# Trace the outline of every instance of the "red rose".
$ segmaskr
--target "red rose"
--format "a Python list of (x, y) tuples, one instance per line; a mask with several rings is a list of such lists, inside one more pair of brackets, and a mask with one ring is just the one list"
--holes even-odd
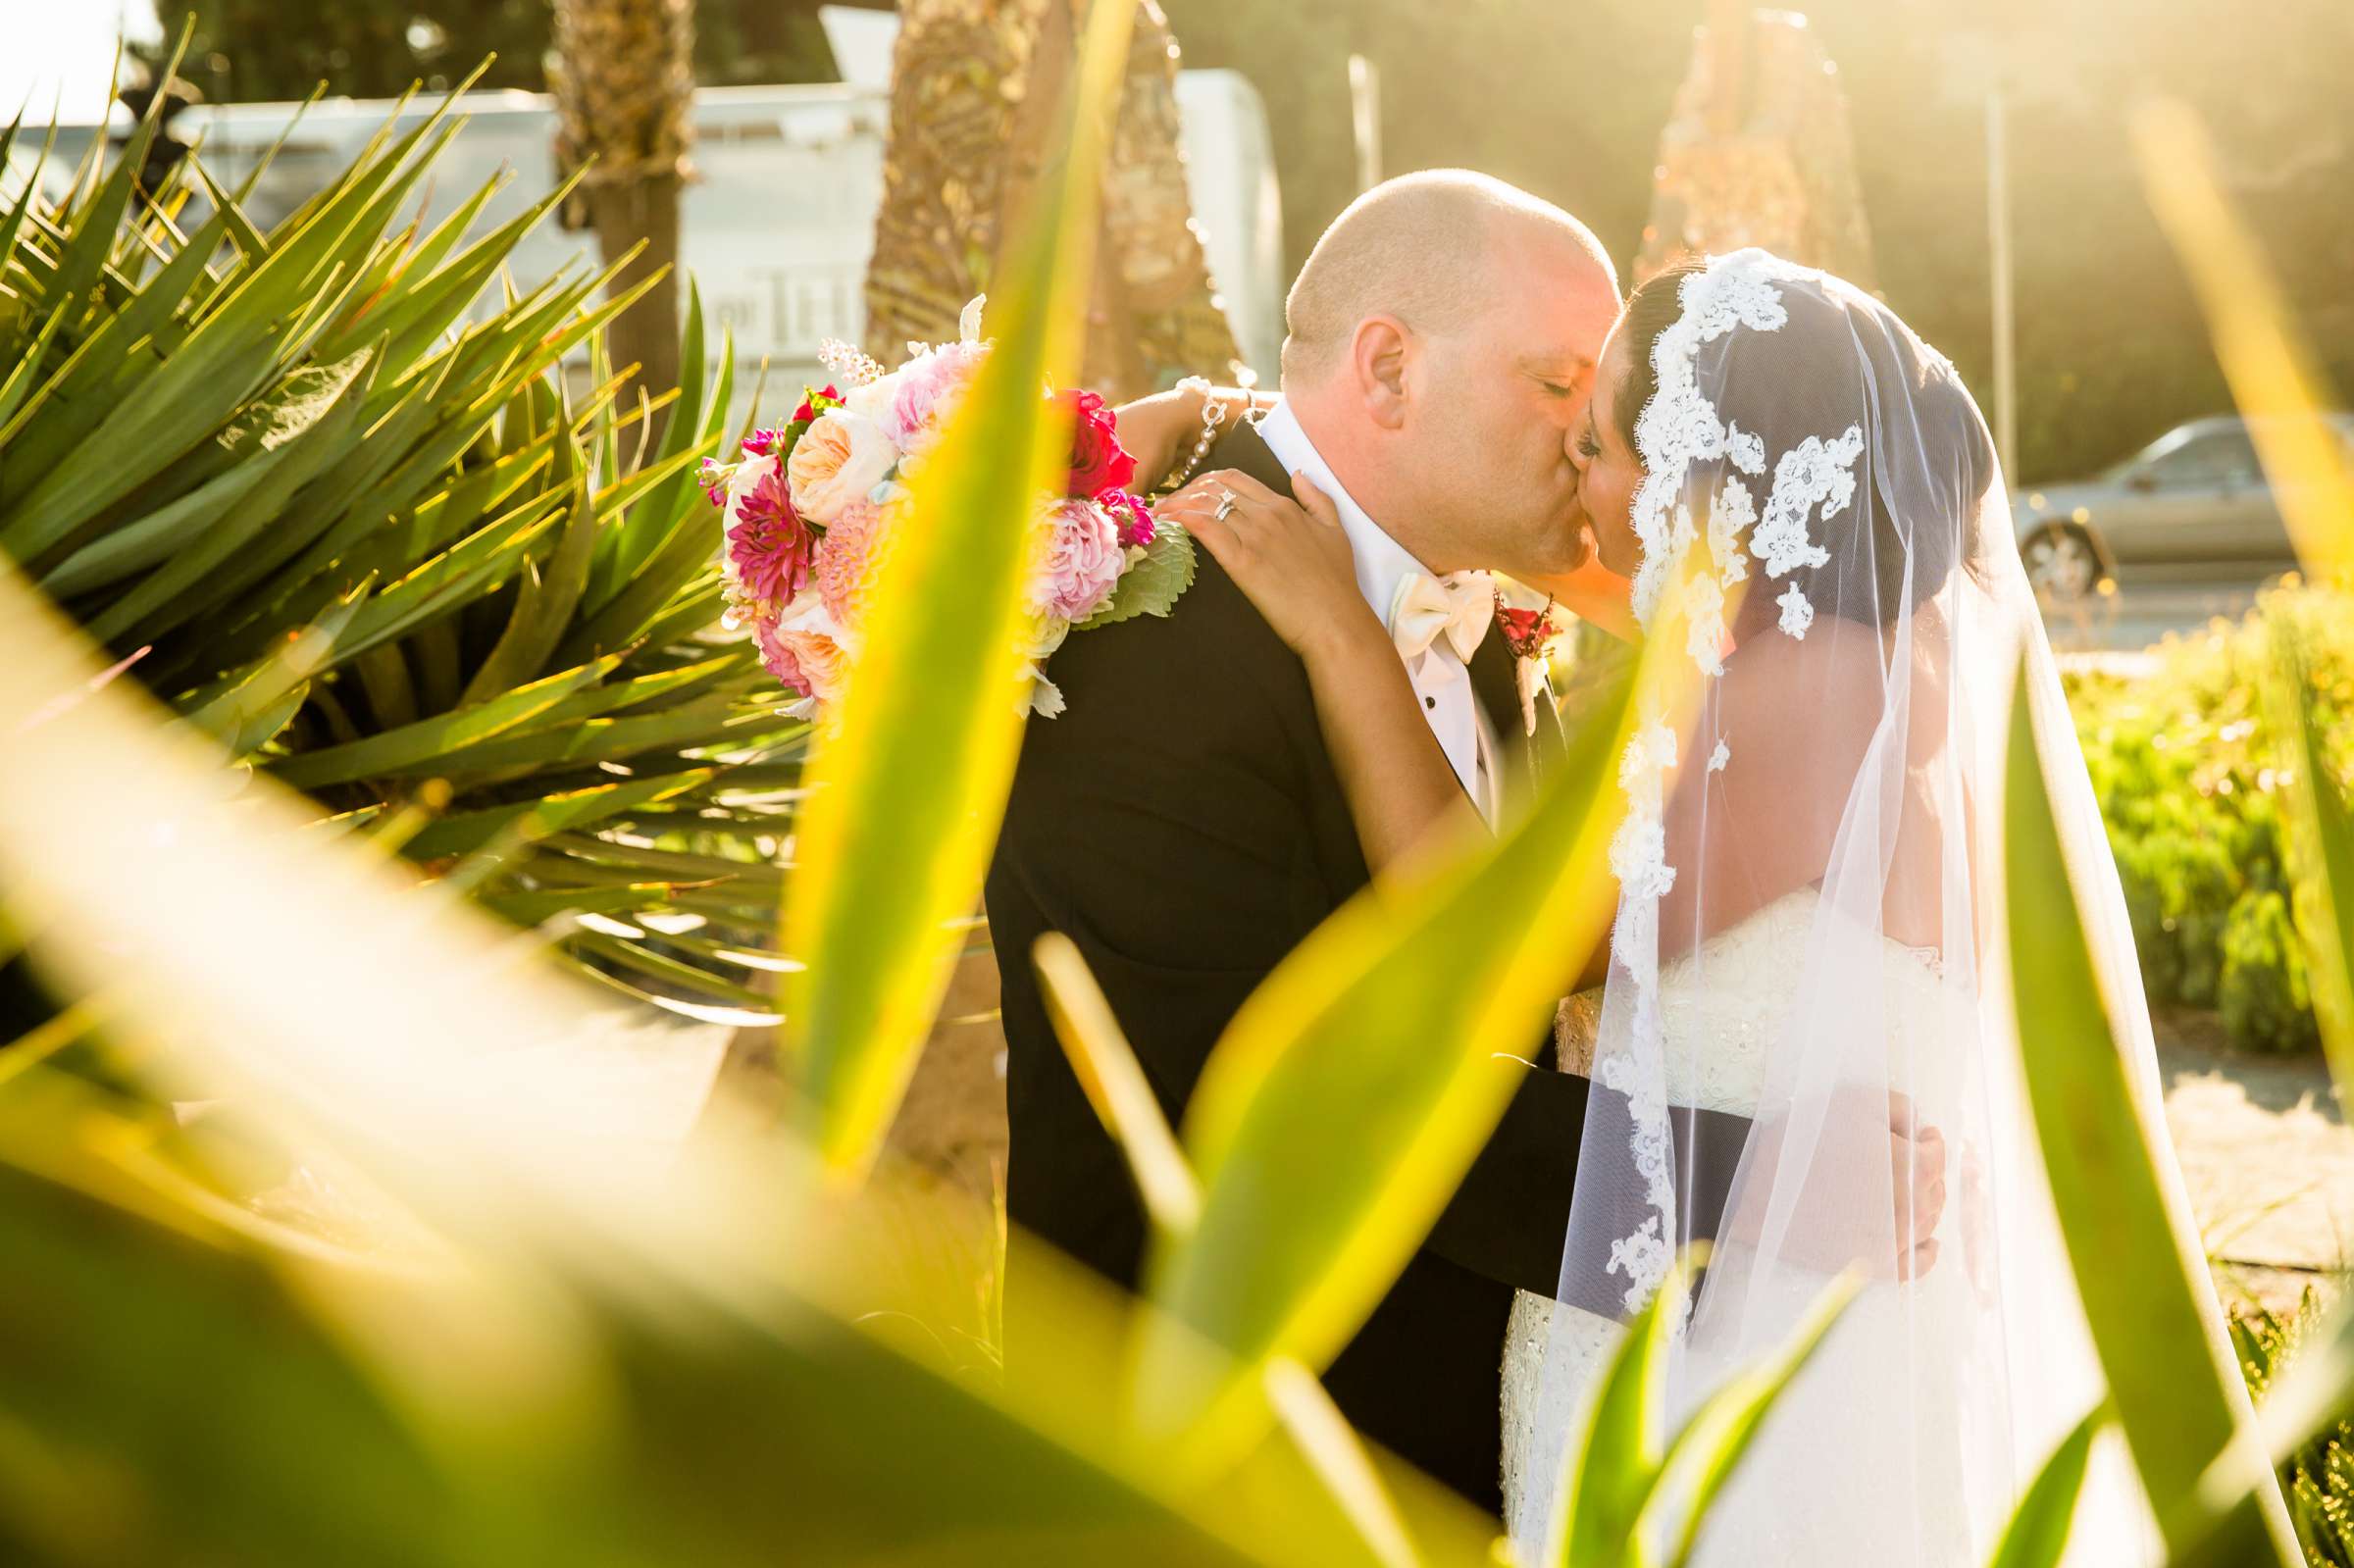
[(1107, 490), (1125, 489), (1134, 479), (1137, 461), (1116, 440), (1116, 417), (1097, 393), (1081, 390), (1058, 394), (1054, 401), (1073, 419), (1069, 480), (1066, 494), (1075, 499), (1092, 499)]
[(822, 400), (830, 406), (840, 405), (840, 395), (834, 385), (830, 384), (820, 392), (813, 392), (798, 406), (793, 417), (793, 422), (805, 424), (814, 421), (817, 413), (816, 403)]
[(1499, 596), (1496, 618), (1515, 657), (1528, 658), (1540, 655), (1548, 642), (1560, 633), (1551, 619), (1552, 602), (1541, 609), (1520, 609), (1506, 605)]

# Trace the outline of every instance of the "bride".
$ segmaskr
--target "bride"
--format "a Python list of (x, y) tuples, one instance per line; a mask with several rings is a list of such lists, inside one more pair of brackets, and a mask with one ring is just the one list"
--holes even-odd
[[(1829, 1282), (1852, 1265), (1866, 1277), (1861, 1293), (1777, 1407), (1700, 1535), (1701, 1563), (1958, 1566), (1985, 1561), (2025, 1484), (2103, 1391), (2032, 1136), (2004, 972), (1999, 788), (2020, 660), (2074, 885), (2094, 949), (2137, 1032), (2124, 1042), (2154, 1114), (2159, 1080), (2117, 876), (2012, 538), (2001, 473), (1984, 422), (1953, 368), (1881, 304), (1841, 281), (1752, 250), (1662, 275), (1633, 295), (1607, 345), (1577, 455), (1581, 497), (1603, 564), (1630, 580), (1634, 620), (1666, 640), (1699, 694), (1688, 722), (1646, 715), (1619, 764), (1625, 815), (1611, 854), (1620, 896), (1601, 988), (1564, 1006), (1561, 1058), (1626, 1096), (1596, 1099), (1580, 1150), (1557, 1300), (1520, 1296), (1502, 1373), (1508, 1522), (1527, 1549), (1545, 1541), (1562, 1457), (1617, 1340), (1723, 1194), (1723, 1226), (1671, 1341), (1670, 1419), (1783, 1343)], [(1172, 506), (1293, 645), (1369, 614), (1329, 503), (1304, 486), (1300, 506), (1222, 474), (1182, 492)], [(1448, 795), (1445, 758), (1389, 706), (1410, 699), (1401, 682), (1354, 681), (1311, 659), (1327, 732), (1356, 737), (1349, 789), (1389, 795), (1362, 823)], [(2160, 1560), (2147, 1503), (2114, 1440), (2096, 1455), (2068, 1560), (2112, 1565)], [(1956, 1187), (1938, 1234), (1899, 1256), (1896, 1216), (1947, 1195), (1910, 1188), (1886, 1157), (1890, 1103), (1942, 1131)], [(1672, 1107), (1733, 1111), (1754, 1123), (1738, 1158), (1678, 1142)]]

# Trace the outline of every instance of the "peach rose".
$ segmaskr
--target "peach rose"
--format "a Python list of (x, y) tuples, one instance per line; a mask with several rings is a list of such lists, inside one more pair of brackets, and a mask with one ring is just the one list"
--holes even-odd
[(800, 517), (821, 525), (830, 524), (852, 504), (866, 498), (898, 462), (898, 453), (879, 425), (840, 408), (824, 412), (795, 444), (787, 468), (792, 503)]

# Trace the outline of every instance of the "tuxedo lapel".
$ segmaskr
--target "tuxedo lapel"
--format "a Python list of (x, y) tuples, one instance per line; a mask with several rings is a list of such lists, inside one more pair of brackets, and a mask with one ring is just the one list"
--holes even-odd
[(1561, 758), (1564, 744), (1558, 709), (1548, 689), (1537, 693), (1534, 729), (1525, 721), (1518, 693), (1516, 663), (1500, 625), (1482, 641), (1469, 666), (1473, 685), (1499, 742), (1500, 762), (1511, 784), (1510, 794), (1531, 799), (1543, 783), (1547, 770)]

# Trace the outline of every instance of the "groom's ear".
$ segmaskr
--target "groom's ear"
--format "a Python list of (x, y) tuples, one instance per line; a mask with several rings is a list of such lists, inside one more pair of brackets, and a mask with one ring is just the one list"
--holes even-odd
[(1403, 426), (1407, 417), (1407, 385), (1413, 341), (1407, 328), (1393, 316), (1375, 315), (1361, 321), (1354, 337), (1352, 366), (1358, 394), (1369, 416), (1381, 428), (1394, 430)]

